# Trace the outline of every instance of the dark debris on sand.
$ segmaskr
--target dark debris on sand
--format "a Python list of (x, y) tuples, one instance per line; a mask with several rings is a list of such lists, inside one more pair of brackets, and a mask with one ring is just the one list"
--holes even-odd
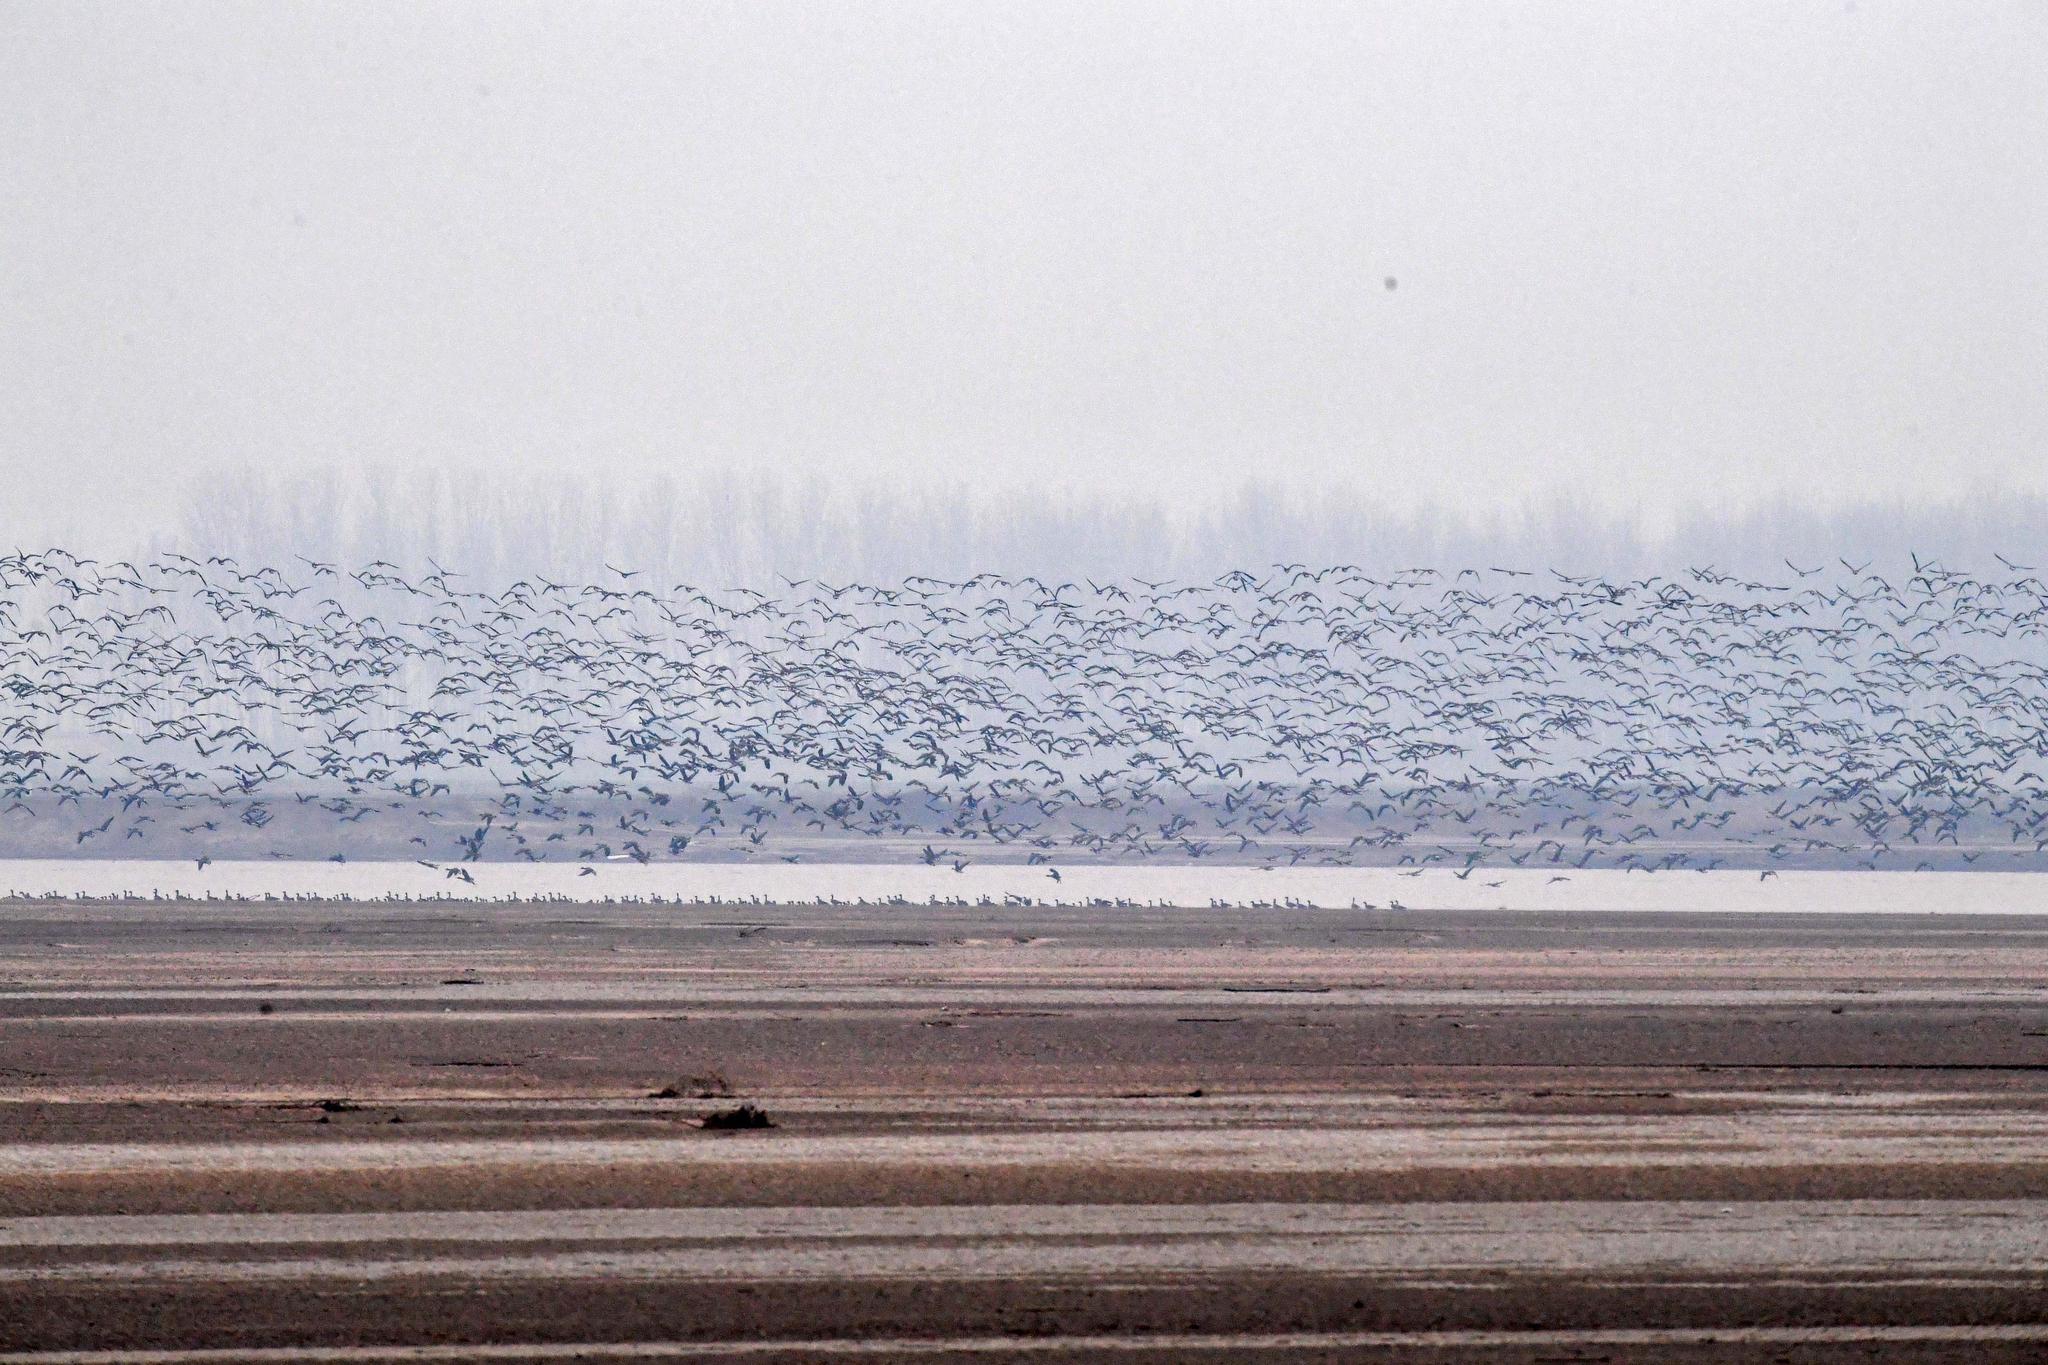
[(744, 1103), (731, 1109), (712, 1112), (700, 1120), (700, 1126), (706, 1130), (725, 1131), (758, 1130), (772, 1128), (777, 1126), (765, 1111), (749, 1103)]

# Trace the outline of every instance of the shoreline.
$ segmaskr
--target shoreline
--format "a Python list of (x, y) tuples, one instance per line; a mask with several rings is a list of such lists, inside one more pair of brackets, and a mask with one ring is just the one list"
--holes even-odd
[(1074, 863), (1055, 870), (1015, 863), (975, 863), (961, 871), (898, 863), (705, 863), (625, 864), (217, 862), (200, 869), (180, 860), (0, 860), (0, 900), (9, 902), (148, 903), (599, 905), (659, 904), (704, 909), (814, 904), (878, 909), (1013, 909), (1090, 911), (1113, 908), (1431, 912), (1462, 911), (1908, 915), (2048, 915), (2048, 876), (2026, 871), (1772, 870), (1667, 871), (1484, 869), (1466, 875), (1442, 869), (1221, 867)]

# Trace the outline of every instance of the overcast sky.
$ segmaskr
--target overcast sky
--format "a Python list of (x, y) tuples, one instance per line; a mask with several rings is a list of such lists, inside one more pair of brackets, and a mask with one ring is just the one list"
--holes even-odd
[(2048, 486), (2048, 7), (2039, 4), (1891, 3), (1070, 4), (281, 5), (0, 3), (0, 461), (12, 534), (98, 517), (142, 523), (221, 463), (615, 469), (618, 474), (780, 471), (1203, 499), (1251, 478), (1384, 489), (1390, 497), (1491, 505), (1578, 486), (1618, 504)]

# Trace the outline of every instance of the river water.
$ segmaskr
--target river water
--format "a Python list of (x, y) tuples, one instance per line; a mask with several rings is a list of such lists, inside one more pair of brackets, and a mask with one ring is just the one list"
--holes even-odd
[(913, 863), (633, 863), (571, 864), (266, 861), (189, 862), (160, 860), (0, 860), (0, 891), (13, 897), (172, 898), (448, 898), (462, 900), (659, 900), (687, 903), (928, 902), (1064, 905), (1122, 902), (1144, 905), (1416, 909), (1933, 914), (2048, 914), (2048, 877), (2030, 873), (1789, 870), (1762, 876), (1757, 871), (1669, 872), (1498, 870), (1406, 872), (1388, 868), (1262, 868), (1238, 866), (1084, 865), (1062, 868), (990, 863), (954, 868)]

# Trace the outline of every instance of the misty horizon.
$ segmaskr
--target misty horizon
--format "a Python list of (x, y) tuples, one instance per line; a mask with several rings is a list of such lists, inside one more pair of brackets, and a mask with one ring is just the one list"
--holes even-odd
[[(1280, 563), (1457, 569), (1502, 564), (1521, 569), (1668, 574), (1706, 567), (1760, 573), (1793, 564), (1833, 569), (1872, 560), (1905, 568), (1915, 559), (1994, 574), (2048, 555), (2048, 496), (2009, 488), (1934, 500), (1879, 495), (1830, 505), (1701, 506), (1674, 516), (1623, 516), (1558, 495), (1503, 512), (1407, 505), (1350, 486), (1296, 491), (1251, 481), (1204, 504), (1116, 494), (1040, 496), (976, 489), (963, 482), (907, 489), (818, 478), (660, 477), (631, 482), (575, 472), (490, 478), (448, 470), (267, 472), (253, 467), (217, 471), (146, 534), (64, 537), (62, 547), (114, 558), (166, 551), (236, 555), (250, 562), (289, 565), (295, 556), (360, 566), (378, 558), (422, 569), (430, 559), (453, 571), (501, 581), (538, 572), (596, 577), (609, 562), (704, 586), (771, 586), (776, 579), (812, 576), (889, 581), (915, 574), (1158, 575), (1194, 582)], [(36, 539), (0, 524), (23, 547)]]

